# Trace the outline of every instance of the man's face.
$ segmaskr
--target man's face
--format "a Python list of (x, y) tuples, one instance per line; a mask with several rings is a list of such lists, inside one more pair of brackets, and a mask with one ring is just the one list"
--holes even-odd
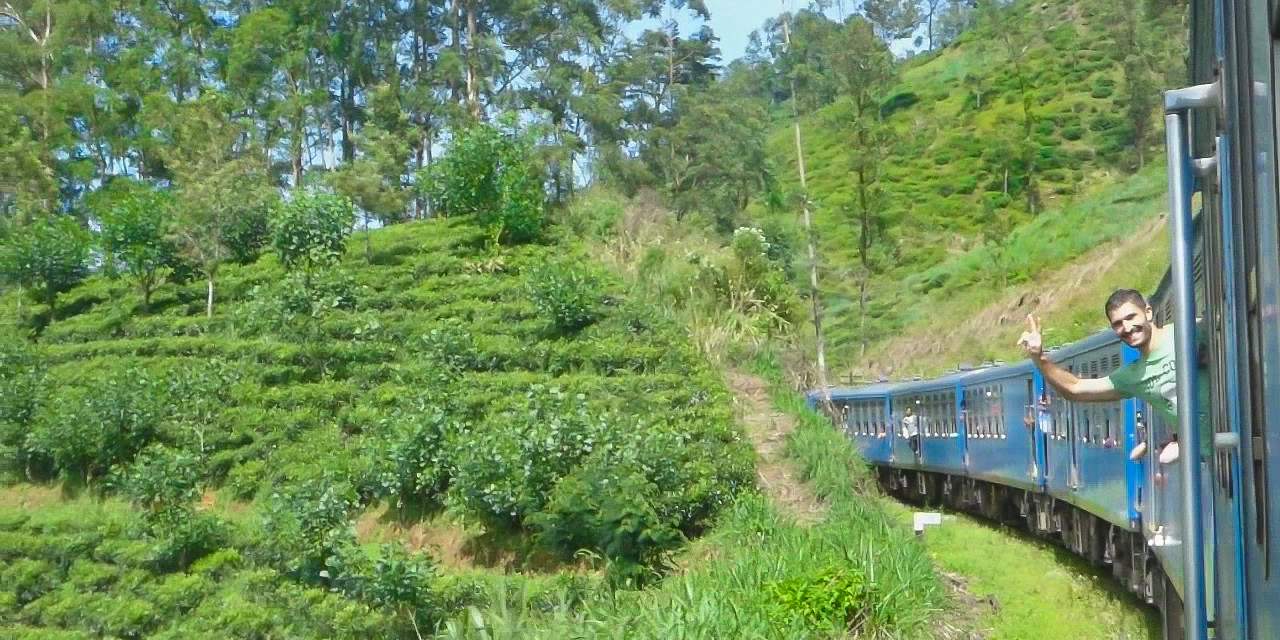
[(1152, 337), (1152, 312), (1150, 307), (1142, 307), (1132, 302), (1128, 302), (1110, 311), (1109, 318), (1111, 328), (1120, 339), (1133, 348), (1140, 349), (1147, 345)]

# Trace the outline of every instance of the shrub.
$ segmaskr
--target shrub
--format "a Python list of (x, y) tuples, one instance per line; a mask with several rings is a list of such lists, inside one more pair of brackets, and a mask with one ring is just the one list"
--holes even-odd
[(584, 268), (561, 262), (548, 264), (533, 271), (528, 277), (528, 292), (535, 306), (542, 315), (547, 318), (558, 331), (566, 333), (578, 331), (595, 322), (602, 316), (604, 297), (602, 279), (595, 273)]
[(1063, 138), (1070, 141), (1077, 141), (1084, 137), (1085, 130), (1080, 124), (1072, 124), (1063, 128), (1062, 133)]
[(395, 496), (400, 505), (436, 505), (447, 488), (452, 474), (450, 457), (447, 445), (456, 434), (464, 431), (463, 427), (454, 421), (441, 409), (419, 398), (406, 410), (399, 410), (389, 419), (384, 431), (374, 444), (385, 459), (390, 477), (380, 482), (385, 495)]
[(68, 291), (83, 280), (87, 274), (90, 255), (90, 235), (70, 216), (57, 215), (42, 218), (26, 226), (11, 230), (0, 245), (0, 281), (29, 291), (37, 301), (53, 308), (58, 294)]
[(731, 244), (733, 259), (727, 266), (707, 265), (702, 276), (709, 281), (728, 304), (745, 304), (747, 310), (762, 311), (784, 321), (793, 320), (798, 310), (799, 300), (794, 289), (787, 279), (785, 268), (770, 258), (772, 245), (759, 228), (742, 227), (735, 230)]
[(506, 134), (491, 125), (477, 124), (459, 133), (450, 146), (448, 152), (419, 183), (424, 185), (439, 210), (448, 215), (472, 215), (499, 241), (510, 244), (524, 243), (536, 239), (541, 233), (544, 223), (544, 195), (539, 174), (530, 165), (531, 145), (517, 136)]
[(177, 262), (176, 249), (166, 236), (172, 215), (173, 200), (167, 192), (156, 191), (141, 185), (117, 189), (114, 183), (96, 195), (101, 243), (108, 266), (112, 272), (123, 270), (133, 278), (140, 288), (144, 310), (148, 308), (153, 290)]
[(31, 454), (25, 445), (25, 438), (38, 408), (38, 402), (44, 387), (44, 366), (36, 348), (14, 332), (0, 330), (0, 481), (18, 479), (32, 462)]
[(555, 484), (572, 470), (597, 447), (607, 446), (616, 418), (590, 406), (585, 394), (570, 394), (560, 389), (535, 385), (504, 411), (496, 411), (472, 429), (461, 431), (451, 444), (451, 456), (456, 467), (450, 490), (450, 499), (484, 521), (506, 528), (519, 528), (531, 514), (541, 510)]
[(660, 489), (645, 477), (642, 469), (636, 464), (617, 464), (599, 455), (594, 464), (586, 464), (559, 482), (550, 496), (544, 512), (532, 516), (531, 520), (542, 544), (568, 557), (580, 549), (594, 549), (610, 560), (609, 577), (616, 584), (639, 586), (656, 573), (654, 569), (660, 566), (666, 553), (678, 547), (684, 539), (674, 522), (661, 516), (656, 506), (660, 499)]
[(830, 567), (814, 574), (773, 583), (766, 586), (765, 591), (773, 605), (770, 614), (775, 626), (781, 628), (789, 624), (793, 618), (799, 618), (811, 625), (820, 628), (838, 624), (842, 629), (854, 629), (870, 616), (872, 603), (868, 579), (846, 567)]
[(147, 371), (131, 367), (110, 367), (81, 386), (67, 386), (60, 389), (58, 401), (44, 405), (35, 417), (26, 445), (32, 452), (49, 457), (58, 474), (91, 483), (115, 466), (129, 463), (138, 452), (155, 439), (166, 416), (167, 395)]
[(358, 506), (357, 492), (350, 483), (324, 477), (296, 483), (270, 496), (266, 503), (262, 520), (263, 544), (259, 552), (263, 558), (284, 572), (303, 582), (328, 585), (343, 576), (339, 571), (330, 571), (331, 565), (347, 550), (355, 545), (355, 536), (350, 517)]
[(264, 248), (272, 242), (271, 209), (267, 206), (247, 208), (226, 225), (222, 232), (226, 246), (230, 251), (233, 261), (244, 264), (250, 263), (258, 257)]
[(1089, 123), (1089, 128), (1096, 132), (1104, 132), (1123, 127), (1126, 125), (1126, 119), (1121, 115), (1116, 115), (1108, 113), (1100, 113), (1091, 119)]
[(1102, 99), (1111, 97), (1114, 93), (1115, 89), (1115, 81), (1111, 78), (1107, 76), (1098, 76), (1091, 85), (1091, 97)]
[(336, 263), (345, 251), (347, 238), (354, 222), (353, 206), (348, 200), (334, 195), (297, 190), (290, 200), (280, 202), (275, 209), (272, 221), (273, 229), (273, 244), (283, 263), (292, 271), (301, 271), (304, 276), (304, 286), (310, 287), (312, 274), (319, 269)]
[(886, 99), (880, 106), (880, 114), (882, 118), (887, 118), (897, 111), (908, 108), (919, 102), (919, 98), (917, 94), (908, 91), (895, 94)]
[(461, 322), (451, 321), (432, 328), (422, 337), (421, 342), (424, 355), (428, 361), (443, 373), (452, 376), (464, 371), (483, 369), (483, 357), (471, 332)]
[(311, 277), (309, 282), (304, 274), (291, 274), (272, 283), (255, 286), (247, 295), (248, 303), (237, 308), (235, 327), (245, 335), (279, 332), (286, 337), (304, 339), (319, 337), (321, 328), (315, 321), (337, 312), (355, 310), (362, 290), (349, 274), (339, 269), (331, 269)]

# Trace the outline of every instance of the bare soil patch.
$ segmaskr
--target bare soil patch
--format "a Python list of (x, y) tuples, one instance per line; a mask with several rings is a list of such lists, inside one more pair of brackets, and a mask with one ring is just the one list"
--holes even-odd
[(18, 484), (0, 489), (0, 507), (28, 510), (36, 510), (60, 502), (62, 498), (62, 490), (59, 486), (45, 485)]
[(757, 476), (760, 487), (779, 509), (792, 516), (801, 524), (811, 524), (821, 520), (827, 508), (804, 483), (795, 469), (785, 458), (786, 437), (797, 427), (793, 418), (773, 408), (768, 397), (766, 383), (758, 377), (735, 371), (728, 371), (725, 376), (733, 393), (736, 413), (758, 455)]
[(538, 548), (526, 537), (514, 534), (502, 534), (471, 528), (443, 513), (427, 515), (415, 513), (407, 514), (382, 506), (363, 513), (356, 522), (356, 538), (362, 543), (399, 543), (412, 552), (425, 552), (442, 567), (456, 571), (483, 569), (507, 573), (516, 572), (555, 573), (563, 571), (592, 572), (587, 559), (577, 562), (567, 562)]
[(962, 575), (940, 570), (939, 572), (949, 596), (950, 608), (946, 615), (938, 616), (936, 625), (933, 630), (936, 638), (940, 640), (983, 640), (991, 635), (991, 630), (983, 627), (980, 621), (990, 613), (999, 611), (999, 604), (994, 597), (979, 598), (969, 591), (966, 578)]
[[(939, 337), (937, 323), (929, 323), (905, 328), (899, 335), (869, 350), (865, 358), (851, 367), (847, 373), (852, 379), (873, 380), (880, 376), (928, 375), (940, 362), (952, 366), (963, 361), (972, 362), (973, 353), (990, 350), (990, 345), (999, 345), (998, 351), (1008, 351), (1013, 356), (1018, 356), (1014, 344), (1024, 327), (1027, 314), (1041, 315), (1048, 319), (1059, 317), (1080, 306), (1097, 307), (1101, 318), (1101, 299), (1095, 299), (1098, 284), (1110, 275), (1123, 272), (1128, 258), (1165, 232), (1167, 216), (1155, 217), (1133, 234), (1119, 241), (1100, 246), (1059, 268), (1036, 277), (1033, 282), (1010, 288), (1005, 296), (976, 312), (951, 310), (945, 304), (937, 308), (937, 317), (948, 318), (946, 336)], [(1099, 319), (1098, 329), (1105, 328)]]

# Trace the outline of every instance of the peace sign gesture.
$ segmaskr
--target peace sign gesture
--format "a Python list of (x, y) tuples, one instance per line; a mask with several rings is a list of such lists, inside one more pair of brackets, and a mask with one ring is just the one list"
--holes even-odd
[(1029, 357), (1036, 358), (1040, 357), (1043, 352), (1043, 346), (1040, 322), (1039, 318), (1029, 314), (1027, 317), (1028, 330), (1022, 333), (1018, 343), (1026, 352)]

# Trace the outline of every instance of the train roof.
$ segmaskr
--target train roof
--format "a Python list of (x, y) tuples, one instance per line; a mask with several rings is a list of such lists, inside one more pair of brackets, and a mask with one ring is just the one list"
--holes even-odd
[[(1032, 372), (1034, 365), (1027, 359), (1018, 362), (949, 373), (939, 377), (920, 380), (881, 382), (855, 387), (831, 387), (828, 392), (833, 400), (875, 398), (894, 395), (926, 392), (958, 386), (971, 386), (1016, 377), (1024, 377)], [(1118, 339), (1108, 330), (1096, 333), (1081, 340), (1051, 351), (1050, 356), (1055, 362), (1116, 343)], [(812, 402), (818, 399), (820, 391), (815, 389), (806, 394)]]

